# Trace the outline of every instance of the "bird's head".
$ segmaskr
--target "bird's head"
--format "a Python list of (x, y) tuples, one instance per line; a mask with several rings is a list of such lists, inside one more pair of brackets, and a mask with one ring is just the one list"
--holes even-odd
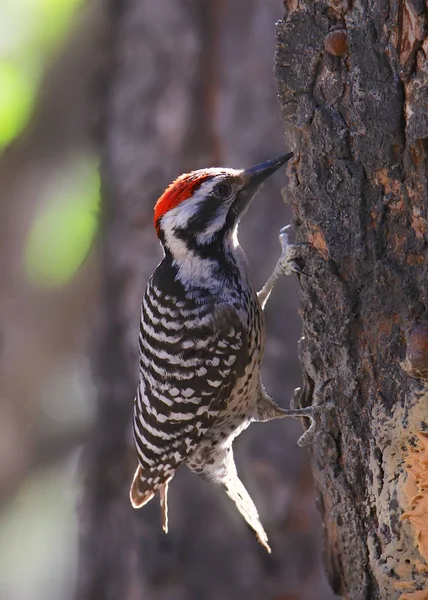
[(156, 203), (154, 211), (154, 222), (157, 233), (165, 249), (176, 256), (194, 248), (222, 244), (225, 238), (231, 235), (265, 179), (272, 174), (292, 157), (292, 152), (264, 162), (246, 170), (239, 170), (223, 168), (213, 168), (203, 169), (184, 174), (171, 183)]

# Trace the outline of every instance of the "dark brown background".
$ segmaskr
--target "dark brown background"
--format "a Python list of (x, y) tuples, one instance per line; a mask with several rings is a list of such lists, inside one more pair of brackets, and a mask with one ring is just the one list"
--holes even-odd
[[(48, 69), (33, 118), (24, 133), (0, 159), (0, 245), (1, 284), (0, 289), (1, 352), (0, 486), (5, 525), (0, 527), (0, 549), (4, 557), (0, 580), (0, 595), (11, 600), (58, 598), (154, 598), (290, 599), (331, 598), (320, 564), (320, 520), (316, 509), (307, 452), (295, 446), (302, 426), (294, 421), (252, 426), (236, 444), (237, 465), (259, 508), (273, 548), (273, 557), (265, 555), (221, 491), (182, 468), (170, 489), (170, 535), (163, 535), (156, 501), (138, 513), (131, 510), (127, 493), (136, 461), (130, 427), (135, 383), (140, 300), (144, 284), (161, 255), (152, 225), (153, 204), (166, 185), (182, 171), (212, 165), (248, 167), (290, 148), (283, 134), (274, 76), (275, 22), (284, 13), (280, 1), (172, 1), (129, 0), (91, 3), (81, 12), (65, 46)], [(96, 247), (72, 282), (60, 289), (46, 290), (33, 286), (22, 271), (22, 250), (28, 230), (52, 180), (82, 152), (98, 153), (102, 161), (102, 221)], [(293, 277), (279, 283), (267, 309), (268, 344), (263, 369), (265, 385), (280, 404), (287, 406), (301, 375), (297, 357), (299, 286)], [(240, 234), (255, 281), (261, 287), (279, 255), (278, 230), (292, 218), (280, 194), (287, 178), (284, 170), (268, 183), (242, 224)], [(25, 579), (19, 575), (22, 560), (31, 566)]]

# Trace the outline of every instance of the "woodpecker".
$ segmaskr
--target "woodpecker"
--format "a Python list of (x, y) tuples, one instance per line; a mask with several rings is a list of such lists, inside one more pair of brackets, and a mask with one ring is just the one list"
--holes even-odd
[(284, 417), (309, 417), (314, 422), (313, 408), (283, 410), (270, 398), (261, 383), (260, 370), (265, 341), (263, 309), (276, 282), (281, 275), (301, 271), (296, 261), (299, 248), (288, 243), (287, 228), (280, 231), (282, 252), (273, 272), (260, 292), (256, 292), (247, 274), (246, 259), (237, 237), (238, 224), (265, 179), (287, 162), (293, 155), (288, 153), (246, 170), (223, 168), (208, 168), (181, 175), (163, 193), (154, 207), (154, 225), (165, 255), (148, 281), (142, 302), (139, 342), (139, 382), (134, 403), (134, 437), (139, 463), (129, 492), (133, 508), (143, 507), (159, 490), (164, 532), (168, 530), (167, 492), (169, 483), (181, 464), (221, 485), (264, 547), (270, 552), (267, 536), (253, 501), (237, 475), (232, 448), (233, 440), (254, 421), (263, 421)]

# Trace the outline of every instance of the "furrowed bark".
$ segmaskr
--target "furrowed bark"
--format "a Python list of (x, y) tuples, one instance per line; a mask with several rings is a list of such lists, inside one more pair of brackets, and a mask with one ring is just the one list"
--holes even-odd
[(286, 138), (295, 154), (287, 196), (293, 207), (298, 240), (313, 244), (306, 254), (304, 270), (311, 276), (302, 279), (303, 336), (300, 347), (304, 378), (300, 405), (331, 402), (334, 407), (327, 418), (327, 430), (312, 447), (312, 463), (325, 530), (325, 563), (332, 590), (353, 600), (367, 599), (418, 600), (428, 597), (428, 512), (427, 467), (428, 461), (427, 326), (428, 88), (427, 3), (407, 0), (386, 2), (289, 0), (286, 4), (285, 16), (277, 26), (276, 74)]

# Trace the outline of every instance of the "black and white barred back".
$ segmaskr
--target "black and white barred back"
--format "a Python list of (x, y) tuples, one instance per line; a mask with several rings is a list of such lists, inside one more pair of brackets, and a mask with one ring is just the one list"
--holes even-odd
[[(246, 379), (253, 378), (259, 383), (258, 371), (263, 350), (263, 318), (257, 296), (246, 275), (244, 265), (232, 258), (226, 269), (219, 264), (216, 278), (211, 279), (222, 283), (215, 289), (202, 285), (184, 284), (177, 275), (177, 269), (167, 255), (148, 281), (143, 299), (139, 340), (140, 360), (139, 385), (134, 407), (134, 434), (140, 466), (136, 476), (139, 480), (136, 488), (139, 505), (149, 501), (157, 490), (169, 481), (178, 467), (194, 452), (203, 437), (212, 427), (219, 415), (227, 415), (227, 404), (238, 382), (242, 393), (246, 393)], [(231, 428), (236, 427), (248, 416), (244, 405), (237, 409), (242, 415), (234, 415)]]

